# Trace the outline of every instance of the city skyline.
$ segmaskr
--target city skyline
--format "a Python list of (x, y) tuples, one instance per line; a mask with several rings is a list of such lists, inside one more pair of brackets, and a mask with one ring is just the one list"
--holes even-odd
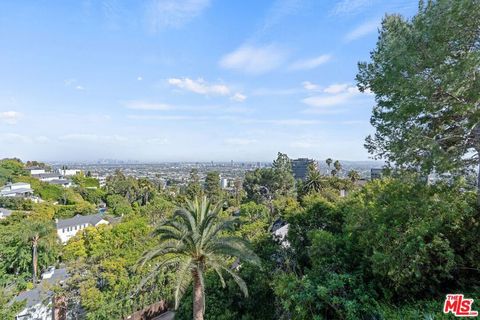
[(360, 94), (355, 86), (356, 63), (368, 59), (370, 50), (374, 45), (382, 16), (386, 13), (399, 13), (408, 17), (416, 11), (417, 1), (346, 0), (321, 2), (308, 0), (244, 1), (236, 3), (208, 0), (119, 2), (111, 0), (55, 4), (33, 2), (0, 4), (0, 11), (10, 13), (0, 18), (0, 36), (6, 45), (0, 53), (0, 156), (50, 161), (94, 161), (101, 158), (154, 162), (159, 161), (271, 161), (279, 150), (292, 158), (305, 157), (317, 159), (368, 160), (369, 156), (363, 147), (364, 139), (373, 130), (369, 123), (374, 100), (372, 94)]

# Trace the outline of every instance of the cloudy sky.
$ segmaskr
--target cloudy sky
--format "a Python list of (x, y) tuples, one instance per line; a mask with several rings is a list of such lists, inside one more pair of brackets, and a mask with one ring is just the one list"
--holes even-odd
[(280, 150), (292, 157), (334, 158), (346, 160), (365, 160), (369, 157), (363, 147), (364, 137), (373, 131), (368, 121), (374, 101), (371, 94), (360, 94), (355, 87), (356, 62), (367, 60), (376, 40), (379, 23), (384, 13), (399, 13), (410, 18), (416, 11), (416, 1), (396, 0), (350, 0), (328, 1), (306, 0), (235, 1), (223, 0), (173, 0), (39, 1), (0, 1), (0, 158), (15, 156), (23, 159), (56, 160), (93, 160), (105, 158), (151, 161), (272, 160)]

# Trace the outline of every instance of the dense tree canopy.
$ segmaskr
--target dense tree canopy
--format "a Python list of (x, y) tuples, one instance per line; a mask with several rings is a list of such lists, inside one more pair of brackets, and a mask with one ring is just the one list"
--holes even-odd
[(479, 163), (480, 141), (480, 6), (479, 0), (438, 0), (421, 2), (418, 14), (410, 20), (397, 15), (387, 15), (383, 20), (376, 48), (371, 52), (371, 61), (360, 63), (357, 78), (360, 91), (372, 91), (377, 102), (370, 122), (376, 129), (375, 135), (367, 138), (366, 146), (370, 152), (399, 166), (405, 166), (430, 172), (434, 169), (438, 172), (465, 170), (470, 165)]

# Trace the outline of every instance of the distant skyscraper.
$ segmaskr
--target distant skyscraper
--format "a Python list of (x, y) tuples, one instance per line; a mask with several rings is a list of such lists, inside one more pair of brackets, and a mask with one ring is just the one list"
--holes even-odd
[(308, 172), (308, 168), (309, 164), (315, 164), (315, 161), (311, 159), (305, 158), (301, 158), (297, 159), (294, 159), (291, 161), (292, 165), (292, 169), (295, 179), (299, 179), (304, 180), (307, 178)]

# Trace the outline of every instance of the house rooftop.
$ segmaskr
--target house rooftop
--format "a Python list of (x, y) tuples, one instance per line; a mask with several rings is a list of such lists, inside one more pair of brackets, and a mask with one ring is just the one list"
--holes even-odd
[(16, 183), (8, 183), (4, 186), (2, 188), (13, 186), (22, 186), (31, 185), (28, 183), (22, 182), (18, 182)]
[(17, 189), (9, 190), (0, 190), (0, 195), (4, 195), (5, 196), (7, 195), (18, 194), (33, 193), (33, 189), (29, 188), (15, 188)]
[(37, 287), (27, 291), (21, 292), (15, 299), (15, 301), (26, 301), (26, 308), (32, 307), (36, 305), (45, 301), (52, 293), (51, 288), (56, 285), (68, 278), (67, 270), (64, 268), (59, 269), (55, 269), (52, 276), (50, 278), (41, 280)]
[(67, 184), (70, 183), (70, 180), (66, 179), (57, 179), (49, 181), (50, 184), (61, 185)]
[(94, 226), (99, 222), (104, 219), (103, 214), (98, 214), (88, 215), (86, 216), (77, 214), (77, 215), (72, 218), (66, 219), (59, 219), (56, 224), (57, 225), (57, 229), (61, 229), (80, 225), (85, 224), (90, 224)]
[(44, 178), (61, 177), (62, 175), (58, 173), (41, 173), (39, 174), (32, 174), (32, 178), (33, 177), (41, 179)]

